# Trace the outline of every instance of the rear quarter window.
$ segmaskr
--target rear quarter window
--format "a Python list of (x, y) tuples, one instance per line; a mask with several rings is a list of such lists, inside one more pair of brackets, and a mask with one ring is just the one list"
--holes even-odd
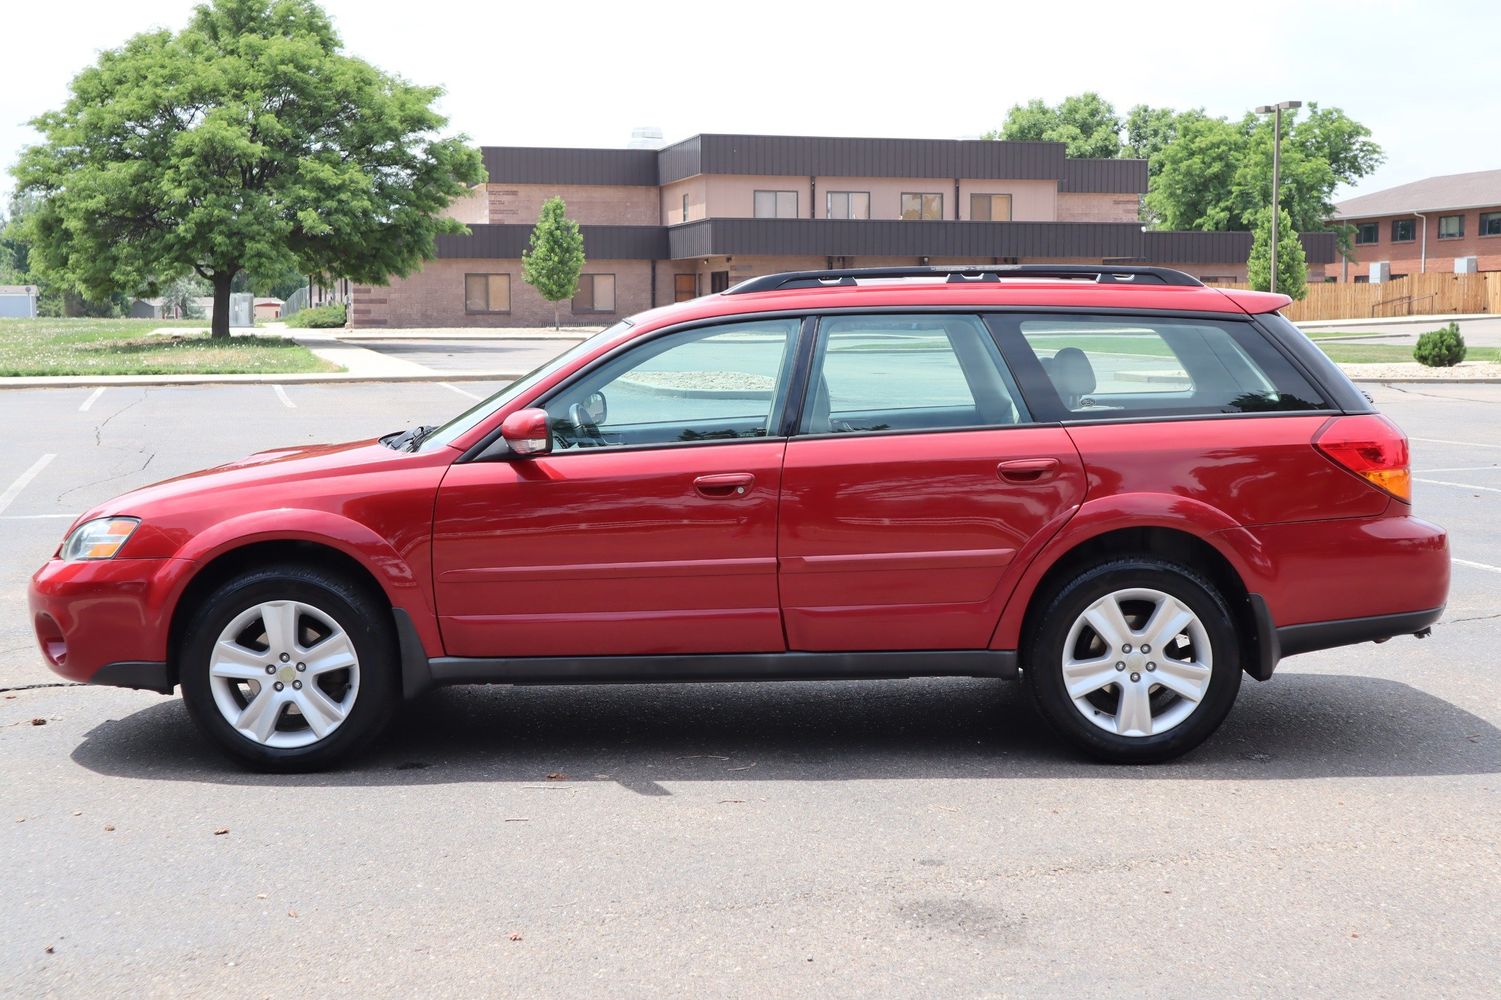
[(1051, 315), (993, 315), (989, 319), (1013, 363), (1025, 394), (1039, 414), (1049, 410), (1053, 419), (1109, 419), (1115, 416), (1132, 417), (1304, 411), (1328, 408), (1328, 402), (1251, 323), (1193, 318)]

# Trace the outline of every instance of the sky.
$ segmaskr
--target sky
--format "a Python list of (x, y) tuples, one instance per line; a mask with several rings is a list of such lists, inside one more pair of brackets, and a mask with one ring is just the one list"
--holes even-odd
[[(1371, 192), (1433, 175), (1501, 168), (1501, 60), (1487, 41), (1501, 33), (1501, 2), (1365, 0), (1357, 3), (1066, 3), (963, 2), (931, 7), (763, 0), (755, 4), (568, 2), (324, 0), (349, 52), (416, 83), (446, 88), (440, 107), (456, 131), (483, 145), (625, 146), (635, 126), (660, 126), (668, 143), (702, 132), (964, 138), (998, 127), (1010, 106), (1038, 96), (1052, 104), (1070, 94), (1096, 89), (1122, 113), (1137, 102), (1237, 117), (1257, 105), (1292, 99), (1338, 107), (1370, 128), (1388, 156), (1381, 168), (1335, 199)], [(133, 34), (154, 27), (181, 28), (195, 5), (187, 0), (70, 0), (10, 5), (0, 22), (0, 192), (9, 195), (11, 167), (23, 146), (38, 140), (26, 121), (65, 102), (72, 75)]]

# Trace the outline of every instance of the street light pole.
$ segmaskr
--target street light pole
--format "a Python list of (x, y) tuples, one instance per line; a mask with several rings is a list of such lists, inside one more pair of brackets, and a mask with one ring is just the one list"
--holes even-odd
[(1282, 111), (1296, 109), (1302, 106), (1302, 101), (1284, 101), (1274, 105), (1261, 106), (1256, 109), (1258, 114), (1274, 113), (1274, 138), (1272, 192), (1271, 238), (1269, 290), (1275, 293), (1278, 273), (1277, 266), (1278, 235), (1280, 219), (1280, 132)]

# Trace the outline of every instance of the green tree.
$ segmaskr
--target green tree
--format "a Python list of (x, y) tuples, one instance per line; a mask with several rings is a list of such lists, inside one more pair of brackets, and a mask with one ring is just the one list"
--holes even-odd
[(1171, 230), (1206, 230), (1211, 231), (1247, 228), (1233, 209), (1231, 196), (1240, 156), (1244, 147), (1244, 138), (1236, 128), (1221, 118), (1200, 117), (1178, 123), (1175, 137), (1157, 155), (1158, 168), (1145, 199), (1147, 210), (1160, 228)]
[[(1277, 245), (1277, 272), (1276, 291), (1290, 296), (1295, 300), (1300, 300), (1307, 296), (1307, 260), (1301, 241), (1288, 211), (1281, 209)], [(1270, 290), (1271, 260), (1271, 210), (1267, 207), (1259, 213), (1248, 263), (1248, 279), (1253, 289), (1264, 291)]]
[(26, 218), (32, 209), (35, 199), (16, 194), (11, 197), (7, 213), (0, 215), (0, 284), (33, 284), (28, 261), (30, 242), (25, 233)]
[(176, 317), (185, 318), (200, 318), (203, 312), (196, 299), (206, 295), (209, 290), (203, 279), (191, 274), (178, 277), (167, 283), (162, 290), (162, 306), (165, 314), (169, 312)]
[(1122, 124), (1112, 105), (1094, 91), (1065, 98), (1055, 109), (1039, 99), (1033, 99), (1025, 105), (1012, 105), (1000, 130), (987, 133), (983, 138), (1015, 141), (1056, 141), (1067, 143), (1067, 155), (1071, 157), (1114, 158), (1121, 154), (1120, 135)]
[(543, 204), (537, 222), (530, 235), (528, 248), (522, 253), (523, 279), (554, 305), (555, 330), (559, 327), (557, 303), (576, 294), (579, 277), (585, 262), (582, 234), (577, 223), (566, 216), (566, 206), (562, 197), (552, 197)]
[(436, 234), (465, 231), (461, 225), (438, 215), (465, 187), (485, 179), (480, 156), (462, 139), (436, 136), (447, 121), (432, 109), (441, 89), (415, 86), (345, 54), (327, 15), (310, 0), (213, 0), (197, 7), (186, 29), (138, 34), (75, 77), (67, 104), (32, 121), (45, 141), (24, 151), (15, 172), (21, 191), (41, 196), (40, 207), (27, 224), (32, 272), (93, 299), (140, 290), (194, 271), (214, 289), (213, 334), (227, 337), (230, 284), (242, 269), (253, 275), (320, 274), (376, 283), (409, 273), (434, 256)]
[(1189, 123), (1206, 117), (1202, 108), (1181, 112), (1165, 107), (1155, 108), (1139, 103), (1130, 109), (1123, 122), (1124, 138), (1120, 154), (1124, 158), (1143, 159), (1147, 161), (1149, 178), (1155, 178), (1160, 168), (1160, 154), (1176, 140), (1181, 130)]

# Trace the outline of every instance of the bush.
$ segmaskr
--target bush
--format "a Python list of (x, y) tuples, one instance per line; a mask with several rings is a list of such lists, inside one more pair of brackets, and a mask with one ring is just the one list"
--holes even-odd
[(339, 328), (346, 325), (346, 307), (340, 303), (302, 309), (286, 319), (287, 326), (301, 328)]
[(1465, 359), (1467, 351), (1463, 338), (1456, 323), (1452, 322), (1446, 326), (1421, 335), (1414, 351), (1414, 358), (1423, 365), (1430, 367), (1452, 367)]

